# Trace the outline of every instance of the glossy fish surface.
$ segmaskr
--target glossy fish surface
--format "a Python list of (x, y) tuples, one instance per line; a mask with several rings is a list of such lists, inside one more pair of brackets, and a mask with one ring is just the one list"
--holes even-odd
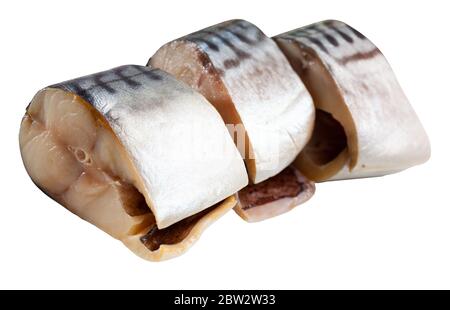
[[(234, 193), (246, 185), (248, 180), (244, 164), (219, 114), (202, 96), (163, 71), (140, 66), (128, 65), (50, 86), (38, 92), (28, 107), (21, 124), (20, 137), (20, 147), (24, 164), (33, 181), (45, 192), (68, 209), (123, 242), (141, 256), (151, 260), (165, 259), (181, 254), (197, 239), (204, 228), (235, 205)], [(147, 235), (149, 231), (162, 230), (166, 236), (163, 243), (153, 251), (145, 246), (142, 236)], [(201, 217), (190, 218), (204, 211)]]
[(149, 65), (163, 69), (200, 92), (216, 107), (226, 124), (237, 126), (235, 141), (246, 163), (250, 179), (254, 183), (259, 183), (277, 174), (289, 165), (304, 146), (310, 137), (314, 120), (314, 109), (311, 97), (298, 77), (290, 66), (286, 58), (273, 41), (254, 25), (244, 20), (232, 20), (196, 32), (171, 42), (161, 47), (149, 61)]
[(342, 22), (331, 20), (314, 24), (287, 32), (274, 38), (289, 60), (293, 67), (302, 79), (312, 96), (318, 113), (312, 139), (295, 162), (306, 176), (316, 181), (377, 176), (396, 172), (424, 162), (430, 157), (430, 145), (424, 129), (398, 82), (390, 66), (384, 56), (374, 44), (357, 30)]

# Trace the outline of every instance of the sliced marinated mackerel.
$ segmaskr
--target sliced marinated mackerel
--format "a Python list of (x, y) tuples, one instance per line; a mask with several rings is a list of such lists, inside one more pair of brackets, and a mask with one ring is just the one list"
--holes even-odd
[(273, 41), (254, 25), (243, 20), (232, 20), (196, 32), (171, 42), (161, 47), (149, 61), (149, 65), (165, 70), (203, 94), (217, 109), (227, 125), (235, 125), (233, 133), (239, 150), (245, 160), (249, 177), (253, 183), (259, 183), (277, 174), (291, 163), (310, 138), (314, 121), (314, 107), (310, 96), (302, 82), (292, 69), (286, 58)]
[[(251, 183), (256, 184), (275, 176), (292, 162), (310, 138), (314, 121), (314, 108), (311, 97), (285, 57), (273, 41), (254, 25), (242, 20), (232, 20), (205, 29), (173, 41), (161, 47), (149, 61), (149, 65), (160, 68), (172, 74), (204, 95), (217, 109), (226, 123), (245, 162)], [(274, 211), (272, 207), (277, 204), (259, 206), (256, 213), (243, 210), (239, 203), (235, 211), (248, 221), (262, 220), (291, 209), (295, 203), (303, 201), (292, 197), (287, 206)], [(283, 198), (283, 205), (289, 199)], [(250, 216), (257, 213), (254, 219)]]
[(141, 257), (151, 260), (160, 260), (177, 256), (188, 249), (206, 227), (236, 204), (234, 193), (247, 185), (248, 179), (244, 164), (219, 114), (202, 96), (162, 71), (145, 67), (129, 65), (47, 87), (38, 92), (27, 109), (21, 125), (20, 136), (20, 147), (24, 164), (29, 174), (38, 187), (69, 210), (120, 240)]
[(285, 54), (313, 97), (317, 111), (315, 125), (312, 138), (294, 163), (308, 178), (317, 181), (378, 176), (393, 173), (427, 161), (430, 155), (430, 145), (426, 134), (417, 116), (403, 92), (388, 62), (376, 46), (357, 30), (339, 21), (324, 21), (278, 35), (274, 39)]

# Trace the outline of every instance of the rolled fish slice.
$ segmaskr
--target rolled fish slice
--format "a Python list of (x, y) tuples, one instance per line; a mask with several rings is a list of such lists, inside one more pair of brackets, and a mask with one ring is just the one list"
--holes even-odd
[(307, 87), (313, 98), (316, 109), (316, 120), (312, 138), (294, 163), (308, 178), (318, 181), (379, 176), (397, 172), (427, 161), (430, 155), (430, 146), (426, 133), (413, 109), (409, 103), (386, 59), (375, 45), (358, 31), (342, 22), (331, 20), (314, 24), (276, 36), (275, 40)]
[(69, 210), (120, 240), (139, 256), (151, 260), (167, 259), (182, 254), (196, 241), (204, 229), (236, 204), (234, 194), (248, 183), (244, 164), (219, 114), (202, 96), (163, 71), (140, 66), (128, 65), (51, 86), (38, 92), (26, 110), (20, 129), (20, 148), (24, 164), (29, 174), (38, 187)]
[[(276, 176), (292, 162), (310, 138), (314, 121), (314, 107), (310, 96), (302, 82), (291, 68), (286, 58), (273, 41), (254, 25), (244, 20), (232, 20), (199, 31), (173, 41), (160, 48), (149, 60), (149, 65), (165, 70), (203, 94), (218, 110), (231, 132), (246, 164), (248, 174), (252, 184), (257, 184)], [(295, 201), (304, 201), (309, 199), (311, 192), (304, 192), (300, 190), (286, 206), (287, 195), (277, 212), (273, 213), (274, 205), (254, 205), (252, 211), (259, 209), (258, 216), (253, 218), (246, 210), (248, 206), (238, 205), (238, 213), (249, 221), (264, 219), (291, 209), (296, 205)], [(251, 190), (261, 189), (260, 185)], [(276, 181), (268, 184), (280, 184)], [(310, 181), (308, 186), (315, 186)], [(267, 208), (266, 217), (263, 210)]]

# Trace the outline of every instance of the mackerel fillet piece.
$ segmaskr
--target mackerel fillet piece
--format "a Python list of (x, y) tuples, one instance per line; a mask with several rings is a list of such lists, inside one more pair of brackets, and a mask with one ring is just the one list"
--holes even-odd
[(295, 165), (310, 179), (318, 181), (379, 176), (397, 172), (427, 161), (430, 155), (430, 145), (424, 129), (402, 90), (388, 62), (376, 46), (357, 30), (342, 22), (331, 20), (314, 24), (276, 36), (275, 40), (305, 84), (313, 98), (316, 109), (316, 119), (312, 138), (296, 160)]
[[(47, 87), (36, 94), (26, 111), (20, 130), (20, 148), (25, 168), (36, 185), (47, 194), (72, 212), (120, 240), (139, 256), (149, 260), (163, 260), (182, 254), (195, 242), (206, 227), (237, 204), (234, 193), (247, 185), (248, 179), (244, 164), (220, 116), (204, 97), (163, 71), (142, 66), (128, 65)], [(219, 154), (210, 150), (221, 150)]]
[[(275, 176), (293, 162), (310, 138), (313, 129), (315, 109), (311, 97), (283, 54), (272, 39), (268, 38), (262, 31), (252, 24), (243, 20), (231, 20), (199, 31), (168, 43), (159, 49), (149, 60), (149, 65), (165, 70), (203, 94), (217, 109), (228, 126), (238, 148), (245, 161), (251, 183), (256, 184)], [(306, 196), (299, 200), (296, 195), (295, 201), (303, 201)], [(263, 209), (263, 205), (257, 208)]]

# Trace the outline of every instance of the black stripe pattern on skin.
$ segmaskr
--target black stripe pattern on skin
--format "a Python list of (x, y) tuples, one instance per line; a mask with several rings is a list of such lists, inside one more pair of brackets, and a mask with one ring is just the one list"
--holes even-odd
[[(222, 68), (216, 68), (222, 74), (225, 72), (221, 69), (228, 69), (238, 67), (244, 59), (251, 58), (251, 54), (246, 51), (242, 48), (242, 44), (250, 46), (256, 45), (267, 38), (257, 27), (243, 20), (234, 20), (232, 21), (213, 26), (188, 35), (184, 39), (198, 44), (207, 53), (220, 53), (222, 47), (227, 47), (233, 52), (234, 56), (233, 58), (225, 59), (222, 64)], [(237, 46), (237, 43), (242, 43), (240, 47)]]
[(374, 46), (365, 52), (358, 51), (355, 47), (355, 53), (338, 58), (333, 55), (333, 49), (338, 48), (342, 45), (353, 45), (360, 44), (364, 41), (367, 41), (367, 38), (357, 30), (346, 24), (338, 21), (329, 20), (323, 22), (317, 23), (294, 30), (286, 34), (287, 37), (295, 39), (302, 38), (306, 40), (334, 59), (342, 65), (345, 65), (351, 62), (363, 59), (369, 59), (378, 55), (381, 52)]
[(64, 85), (54, 85), (50, 87), (55, 87), (63, 89), (74, 93), (83, 98), (87, 101), (89, 102), (93, 102), (94, 98), (90, 93), (88, 90), (82, 88), (78, 83), (74, 82), (70, 82)]
[(327, 41), (331, 44), (336, 47), (339, 46), (339, 42), (338, 41), (335, 37), (323, 30), (315, 24), (309, 26), (307, 26), (306, 29), (310, 29), (315, 31), (319, 33), (324, 36)]
[(50, 87), (55, 88), (59, 88), (76, 94), (92, 104), (95, 99), (93, 91), (104, 91), (110, 94), (115, 94), (117, 90), (117, 82), (121, 82), (128, 88), (135, 90), (142, 86), (141, 82), (136, 80), (137, 77), (143, 76), (150, 80), (157, 81), (163, 79), (156, 71), (149, 68), (133, 65), (128, 65), (115, 68), (107, 71), (101, 72), (83, 77), (52, 85)]
[(349, 29), (350, 29), (350, 31), (354, 33), (359, 39), (365, 40), (367, 38), (364, 35), (357, 30), (352, 27), (348, 25), (345, 26)]
[(291, 34), (294, 36), (304, 38), (306, 39), (315, 45), (323, 51), (323, 52), (328, 54), (328, 50), (320, 39), (315, 36), (311, 35), (304, 29), (298, 29)]
[(328, 27), (328, 28), (332, 30), (336, 33), (343, 39), (348, 43), (353, 43), (354, 41), (351, 37), (344, 32), (339, 29), (340, 28), (335, 27), (333, 21), (326, 21), (322, 23)]
[(219, 51), (219, 47), (214, 43), (209, 40), (204, 39), (202, 38), (198, 38), (194, 35), (193, 35), (188, 39), (191, 41), (195, 43), (202, 43), (204, 44), (210, 49), (217, 52)]
[(123, 67), (119, 68), (117, 68), (117, 69), (113, 71), (118, 77), (118, 78), (126, 84), (131, 88), (134, 89), (138, 88), (141, 84), (130, 78), (124, 73)]
[(204, 34), (211, 37), (212, 38), (217, 38), (221, 43), (221, 44), (225, 45), (231, 49), (235, 54), (237, 58), (244, 59), (250, 57), (250, 55), (244, 51), (235, 46), (231, 41), (224, 37), (224, 36), (220, 33), (224, 31), (219, 31), (215, 32), (213, 31), (203, 30), (198, 33), (200, 36)]
[(353, 61), (372, 58), (381, 53), (378, 48), (375, 47), (375, 48), (367, 52), (362, 53), (360, 52), (354, 54), (349, 56), (343, 57), (339, 59), (335, 59), (342, 65), (345, 65)]

